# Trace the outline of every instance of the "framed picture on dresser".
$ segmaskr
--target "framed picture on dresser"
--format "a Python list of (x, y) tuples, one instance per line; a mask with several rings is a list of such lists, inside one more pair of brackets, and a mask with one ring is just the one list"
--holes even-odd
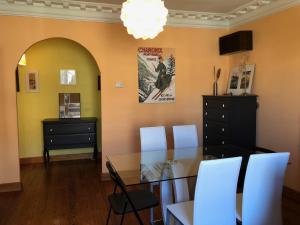
[(255, 70), (255, 64), (248, 64), (243, 66), (243, 68), (239, 67), (237, 67), (233, 68), (230, 74), (228, 83), (227, 94), (236, 95), (247, 95), (251, 94), (253, 81)]

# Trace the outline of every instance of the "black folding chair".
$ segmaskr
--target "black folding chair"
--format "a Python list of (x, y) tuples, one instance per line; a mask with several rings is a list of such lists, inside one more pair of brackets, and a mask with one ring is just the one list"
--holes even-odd
[[(143, 190), (137, 190), (127, 191), (126, 187), (114, 168), (113, 167), (110, 162), (106, 162), (106, 166), (109, 172), (111, 178), (115, 184), (113, 194), (109, 195), (108, 198), (110, 205), (110, 207), (107, 219), (106, 225), (108, 225), (111, 212), (112, 209), (116, 215), (122, 215), (120, 225), (122, 225), (124, 219), (124, 215), (127, 213), (133, 212), (135, 215), (140, 225), (144, 225), (137, 211), (139, 211), (152, 208), (159, 205), (159, 201), (154, 195), (151, 191), (146, 190), (142, 189)], [(118, 186), (121, 191), (116, 193)]]

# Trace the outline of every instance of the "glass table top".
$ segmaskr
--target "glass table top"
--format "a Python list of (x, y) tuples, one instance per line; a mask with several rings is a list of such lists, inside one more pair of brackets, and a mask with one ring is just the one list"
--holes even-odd
[(170, 150), (131, 153), (112, 155), (107, 156), (107, 160), (109, 160), (123, 181), (127, 186), (132, 185), (177, 179), (197, 176), (199, 165), (202, 160), (207, 160), (216, 159), (216, 157), (211, 155), (203, 155), (203, 149), (201, 148), (193, 148)]

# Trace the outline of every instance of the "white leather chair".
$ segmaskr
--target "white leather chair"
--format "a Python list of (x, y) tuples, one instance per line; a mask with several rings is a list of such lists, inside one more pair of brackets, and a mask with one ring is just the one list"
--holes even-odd
[(198, 147), (198, 136), (197, 129), (196, 125), (179, 125), (177, 126), (173, 126), (174, 147), (175, 149), (182, 148), (189, 148)]
[(160, 126), (156, 127), (146, 127), (140, 128), (141, 152), (142, 151), (154, 151), (167, 150), (167, 145), (165, 127), (161, 126)]
[[(175, 149), (186, 148), (197, 148), (198, 146), (198, 138), (197, 129), (195, 125), (176, 125), (178, 126), (173, 126), (173, 130), (174, 146)], [(188, 179), (184, 178), (185, 179), (180, 179), (174, 180), (173, 184), (174, 186), (174, 192), (175, 202), (180, 202), (189, 201), (190, 199), (189, 187), (188, 183)], [(180, 174), (182, 168), (178, 165), (173, 167), (173, 171), (174, 175), (176, 174)], [(174, 159), (177, 159), (176, 152), (175, 150), (174, 155)], [(195, 184), (191, 185), (195, 187)], [(195, 188), (191, 188), (192, 191)], [(192, 182), (190, 183), (194, 183), (196, 182)]]
[(283, 186), (285, 173), (290, 153), (271, 153), (267, 154), (261, 154), (251, 155), (248, 164), (244, 183), (243, 194), (237, 194), (237, 219), (241, 221), (243, 225), (282, 225), (281, 203)]
[[(167, 151), (167, 144), (165, 128), (166, 127), (160, 126), (157, 127), (146, 127), (140, 128), (141, 152), (157, 151)], [(161, 197), (161, 200), (162, 208), (167, 204), (171, 203), (173, 201), (172, 198), (172, 188), (169, 181), (165, 181), (160, 183)], [(153, 159), (149, 159), (147, 155), (144, 156), (147, 158), (143, 158), (143, 154), (141, 158), (141, 162), (146, 164), (150, 161), (149, 160), (153, 161)], [(153, 222), (154, 218), (153, 211), (153, 209), (151, 209), (150, 216), (151, 221)], [(155, 185), (159, 185), (158, 181), (157, 183), (152, 183), (150, 186), (152, 192), (153, 190), (153, 186)], [(163, 218), (165, 218), (164, 213), (164, 209), (163, 212)]]
[(170, 215), (172, 215), (184, 225), (236, 225), (236, 192), (238, 179), (242, 157), (231, 158), (202, 161), (199, 168), (196, 186), (194, 201), (190, 201), (172, 204), (167, 206), (167, 215), (166, 224), (169, 225)]

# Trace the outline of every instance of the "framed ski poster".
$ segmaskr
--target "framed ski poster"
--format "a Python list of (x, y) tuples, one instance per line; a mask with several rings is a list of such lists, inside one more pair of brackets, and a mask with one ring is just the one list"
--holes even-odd
[(141, 103), (170, 103), (175, 102), (175, 50), (170, 48), (154, 48), (142, 47), (138, 49), (138, 69), (139, 101)]

